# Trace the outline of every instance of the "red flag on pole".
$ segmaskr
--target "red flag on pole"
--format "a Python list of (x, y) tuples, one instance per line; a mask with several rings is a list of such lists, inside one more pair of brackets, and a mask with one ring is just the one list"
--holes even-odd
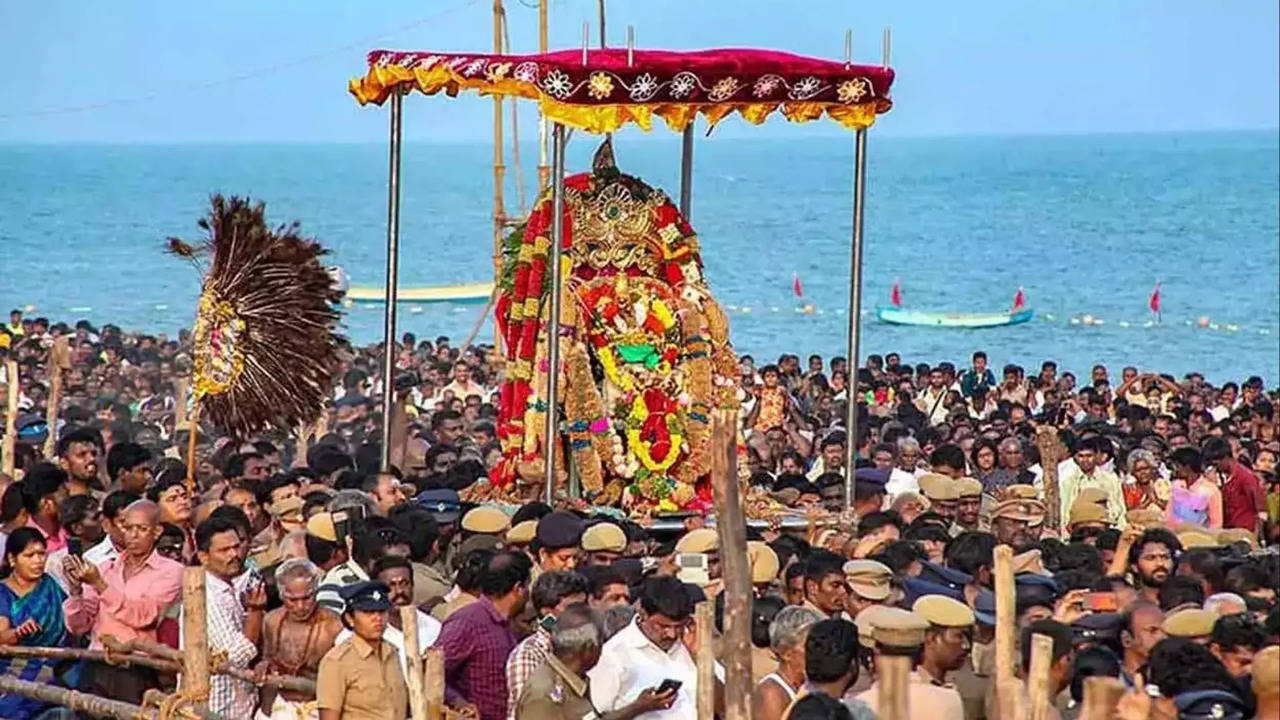
[(1013, 304), (1013, 311), (1018, 311), (1025, 308), (1025, 295), (1023, 287), (1019, 286), (1016, 292)]
[(803, 287), (800, 279), (797, 273), (793, 273), (793, 287), (792, 285), (793, 293), (796, 298), (803, 298)]
[(892, 306), (897, 307), (901, 307), (902, 302), (901, 299), (901, 294), (900, 283), (896, 277), (891, 290), (891, 296), (890, 301)]
[(1149, 308), (1151, 312), (1158, 314), (1161, 312), (1160, 281), (1157, 281), (1149, 299)]

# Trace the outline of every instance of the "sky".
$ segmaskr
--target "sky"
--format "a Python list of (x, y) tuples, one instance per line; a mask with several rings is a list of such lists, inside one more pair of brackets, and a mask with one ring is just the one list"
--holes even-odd
[[(845, 28), (853, 28), (855, 61), (879, 62), (881, 28), (893, 27), (894, 109), (880, 121), (876, 132), (905, 136), (1199, 131), (1280, 127), (1280, 13), (1275, 2), (1256, 0), (1216, 3), (1186, 0), (988, 0), (965, 4), (903, 0), (868, 3), (804, 0), (608, 0), (606, 25), (611, 45), (624, 45), (626, 25), (634, 25), (638, 46), (677, 49), (755, 45), (841, 60)], [(0, 4), (0, 142), (386, 142), (386, 110), (359, 107), (346, 91), (346, 80), (363, 72), (365, 50), (376, 48), (476, 51), (492, 48), (490, 0), (382, 0), (376, 3), (329, 0), (224, 0), (217, 2), (43, 0)], [(418, 98), (406, 103), (405, 136), (408, 141), (467, 142), (491, 138), (491, 102), (475, 98)], [(551, 0), (551, 46), (580, 47), (584, 20), (597, 38), (596, 0)], [(520, 53), (536, 49), (536, 0), (506, 0), (513, 48)], [(795, 133), (778, 119), (757, 130), (735, 120), (716, 130), (723, 135)], [(838, 133), (832, 123), (810, 123), (801, 134)], [(532, 122), (533, 108), (527, 103), (523, 122)]]

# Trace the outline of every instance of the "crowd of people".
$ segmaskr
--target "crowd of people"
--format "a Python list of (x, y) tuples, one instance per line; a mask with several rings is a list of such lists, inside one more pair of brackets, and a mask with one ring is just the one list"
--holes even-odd
[[(215, 674), (208, 707), (226, 718), (405, 718), (408, 711), (404, 622), (416, 618), (418, 646), (442, 651), (448, 706), (479, 720), (696, 719), (698, 648), (709, 642), (719, 657), (725, 601), (718, 534), (699, 516), (668, 525), (575, 505), (468, 503), (464, 499), (498, 459), (496, 393), (503, 366), (491, 348), (404, 336), (394, 349), (396, 376), (382, 376), (382, 347), (346, 347), (322, 424), (304, 440), (289, 429), (238, 439), (202, 425), (196, 434), (196, 492), (188, 492), (185, 456), (192, 429), (178, 380), (190, 373), (190, 337), (130, 333), (80, 320), (74, 327), (14, 312), (0, 327), (0, 354), (16, 361), (16, 379), (0, 365), (0, 384), (18, 382), (13, 477), (1, 476), (0, 645), (101, 648), (130, 640), (182, 648), (181, 592), (184, 567), (204, 568), (210, 651), (262, 681)], [(995, 372), (980, 351), (963, 364), (911, 365), (892, 352), (852, 370), (845, 359), (782, 355), (774, 365), (740, 357), (743, 452), (751, 495), (766, 495), (786, 512), (748, 528), (754, 718), (758, 720), (877, 718), (876, 656), (885, 652), (911, 659), (910, 716), (943, 720), (1011, 720), (994, 690), (994, 548), (1013, 550), (1020, 675), (1028, 671), (1034, 633), (1052, 639), (1050, 717), (1078, 718), (1087, 676), (1114, 676), (1126, 686), (1116, 718), (1275, 718), (1280, 711), (1280, 646), (1276, 396), (1257, 376), (1216, 386), (1195, 372), (1182, 378), (1096, 365), (1083, 380), (1047, 361), (1031, 375), (1014, 364)], [(138, 665), (0, 656), (2, 673), (139, 704), (148, 689), (173, 687), (174, 677)], [(64, 718), (71, 712), (19, 694), (0, 694), (0, 718)], [(380, 472), (383, 383), (392, 383), (398, 398), (392, 470)], [(51, 350), (58, 336), (69, 338), (70, 366), (61, 371), (56, 422), (45, 414), (52, 383)], [(695, 630), (694, 607), (713, 602), (718, 624), (706, 638)], [(316, 679), (316, 695), (275, 687), (275, 675)], [(856, 443), (852, 507), (845, 508), (846, 442)], [(843, 425), (851, 396), (861, 417), (852, 441)], [(716, 663), (716, 708), (725, 707), (723, 665)]]

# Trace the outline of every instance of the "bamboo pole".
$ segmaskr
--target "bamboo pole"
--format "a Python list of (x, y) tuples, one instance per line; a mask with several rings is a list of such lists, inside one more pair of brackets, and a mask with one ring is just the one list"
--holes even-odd
[[(221, 720), (222, 716), (201, 708), (186, 707), (167, 717), (159, 708), (148, 708), (48, 684), (21, 680), (5, 675), (0, 675), (0, 693), (7, 694), (12, 693), (94, 716), (116, 720), (167, 720), (172, 717), (181, 718), (198, 718), (202, 720)], [(157, 691), (147, 691), (151, 697), (166, 700), (171, 697)]]
[(882, 652), (877, 654), (876, 663), (877, 667), (878, 711), (880, 720), (911, 720), (908, 694), (908, 686), (912, 660), (907, 656), (887, 654)]
[[(506, 221), (504, 195), (505, 164), (503, 140), (503, 94), (494, 94), (493, 101), (493, 258), (494, 285), (499, 285), (501, 277), (501, 260), (502, 238)], [(504, 9), (502, 0), (494, 0), (492, 37), (494, 54), (501, 54), (503, 50), (503, 41)], [(495, 333), (495, 342), (500, 345), (500, 340)]]
[(1031, 639), (1032, 643), (1030, 662), (1027, 675), (1027, 682), (1030, 707), (1030, 720), (1046, 720), (1051, 701), (1049, 683), (1049, 677), (1053, 652), (1053, 640), (1048, 635), (1034, 634)]
[(1046, 526), (1051, 533), (1058, 534), (1062, 528), (1061, 506), (1057, 472), (1057, 466), (1063, 455), (1056, 428), (1051, 426), (1039, 426), (1036, 435), (1036, 444), (1040, 454), (1043, 471), (1043, 490), (1046, 509)]
[(1025, 686), (1015, 678), (997, 685), (996, 696), (996, 703), (997, 713), (994, 720), (1026, 720)]
[(196, 465), (196, 448), (197, 446), (200, 408), (197, 403), (192, 410), (188, 426), (188, 437), (186, 463), (187, 474), (186, 483), (188, 492), (194, 502), (196, 495), (195, 471)]
[[(0, 657), (16, 657), (88, 660), (98, 662), (107, 662), (107, 654), (100, 650), (92, 650), (77, 648), (6, 645), (0, 645)], [(153, 657), (139, 653), (118, 653), (113, 650), (110, 656), (111, 662), (123, 665), (137, 665), (151, 668), (165, 672), (175, 673), (181, 670), (180, 664), (170, 660)]]
[(1015, 681), (1014, 668), (1016, 615), (1014, 579), (1012, 567), (1012, 548), (1006, 545), (999, 545), (993, 550), (996, 609), (995, 650), (995, 677), (997, 690), (1003, 693), (1008, 683)]
[(190, 378), (186, 376), (182, 376), (177, 379), (176, 383), (174, 403), (174, 407), (175, 433), (179, 426), (188, 421), (187, 412), (187, 400), (190, 387)]
[[(548, 162), (547, 144), (548, 136), (548, 125), (545, 115), (541, 115), (539, 122), (539, 143), (540, 147), (538, 173), (538, 194), (548, 185), (550, 178), (550, 168)], [(538, 16), (539, 26), (539, 53), (546, 53), (548, 49), (548, 10), (549, 0), (539, 0), (539, 12)]]
[[(112, 660), (125, 655), (140, 658), (150, 657), (158, 662), (169, 663), (165, 668), (156, 667), (171, 672), (182, 672), (185, 653), (163, 644), (137, 639), (122, 642), (109, 635), (102, 638), (103, 646), (112, 653)], [(211, 675), (225, 675), (249, 682), (257, 683), (261, 680), (280, 689), (314, 695), (316, 691), (316, 682), (309, 678), (298, 676), (269, 673), (263, 677), (248, 669), (229, 666), (225, 659), (220, 658), (211, 666)], [(86, 658), (95, 659), (94, 654), (98, 654), (105, 661), (105, 653), (89, 650), (84, 652)]]
[(714, 631), (714, 604), (710, 601), (703, 601), (695, 607), (695, 632), (698, 639), (698, 650), (695, 658), (696, 670), (696, 712), (698, 720), (714, 720), (715, 702), (715, 677), (714, 670), (715, 660), (712, 640)]
[(204, 567), (189, 567), (184, 569), (183, 582), (183, 640), (182, 657), (183, 661), (182, 690), (187, 696), (204, 701), (208, 699), (210, 688), (210, 655), (207, 631), (207, 600), (205, 588), (206, 580)]
[[(737, 409), (717, 409), (713, 417), (712, 440), (712, 481), (725, 596), (723, 650), (725, 670), (725, 717), (729, 720), (748, 720), (750, 716), (750, 698), (752, 694), (751, 644), (750, 565), (746, 550), (746, 526), (742, 511), (737, 470)], [(710, 637), (699, 635), (700, 648), (708, 643)], [(703, 689), (699, 677), (699, 694)]]
[(0, 472), (14, 479), (17, 426), (16, 423), (19, 398), (19, 389), (18, 366), (15, 360), (11, 356), (6, 362), (7, 402), (5, 430), (3, 444), (0, 448)]
[(68, 336), (58, 336), (50, 350), (47, 364), (50, 386), (46, 406), (46, 421), (47, 431), (42, 453), (46, 459), (54, 456), (57, 440), (57, 424), (63, 387), (63, 373), (70, 368), (70, 353)]
[(1117, 704), (1125, 691), (1125, 687), (1118, 679), (1105, 676), (1093, 676), (1084, 679), (1083, 692), (1082, 713), (1079, 720), (1109, 720), (1115, 711)]
[(404, 649), (408, 671), (406, 679), (409, 692), (410, 707), (412, 720), (427, 720), (427, 698), (425, 692), (422, 658), (419, 645), (417, 613), (416, 607), (410, 605), (399, 608), (401, 620), (401, 627), (404, 637)]
[(424, 658), (424, 680), (427, 705), (428, 720), (444, 720), (445, 714), (445, 685), (443, 653), (437, 648), (431, 648), (426, 651)]

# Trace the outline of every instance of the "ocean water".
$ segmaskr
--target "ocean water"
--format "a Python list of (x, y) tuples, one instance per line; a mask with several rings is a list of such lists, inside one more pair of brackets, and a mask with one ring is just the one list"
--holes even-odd
[[(1273, 386), (1280, 372), (1280, 141), (1277, 133), (908, 139), (876, 136), (870, 136), (864, 277), (863, 353), (899, 352), (906, 362), (966, 361), (973, 349), (986, 349), (996, 365), (1014, 361), (1029, 368), (1050, 357), (1079, 373), (1095, 362), (1182, 373), (1195, 369), (1219, 381), (1260, 373)], [(30, 305), (53, 319), (116, 322), (124, 328), (171, 332), (190, 323), (200, 280), (191, 267), (162, 253), (163, 237), (194, 236), (210, 192), (249, 194), (266, 202), (270, 219), (300, 221), (305, 231), (321, 239), (357, 286), (383, 283), (387, 152), (383, 144), (248, 144), (240, 145), (0, 145), (0, 309)], [(696, 143), (692, 216), (713, 292), (730, 310), (734, 345), (763, 359), (784, 352), (842, 354), (846, 346), (851, 210), (852, 137), (757, 140), (711, 138)], [(403, 158), (401, 286), (470, 282), (491, 279), (491, 147), (483, 145), (407, 144)], [(885, 302), (897, 277), (907, 307), (960, 311), (1003, 310), (1021, 285), (1038, 317), (1028, 325), (985, 330), (903, 328), (877, 323), (873, 307)], [(678, 196), (679, 137), (668, 133), (615, 139), (619, 167)], [(401, 306), (400, 330), (462, 339), (479, 318), (481, 306)], [(382, 308), (355, 306), (343, 317), (347, 332), (361, 342), (381, 337)], [(596, 140), (580, 135), (569, 143), (570, 172), (587, 168)], [(1147, 297), (1156, 281), (1162, 282), (1163, 323), (1148, 327)], [(791, 289), (792, 273), (799, 274), (814, 314), (799, 314)], [(528, 146), (523, 153), (525, 175), (532, 177), (537, 154)]]

